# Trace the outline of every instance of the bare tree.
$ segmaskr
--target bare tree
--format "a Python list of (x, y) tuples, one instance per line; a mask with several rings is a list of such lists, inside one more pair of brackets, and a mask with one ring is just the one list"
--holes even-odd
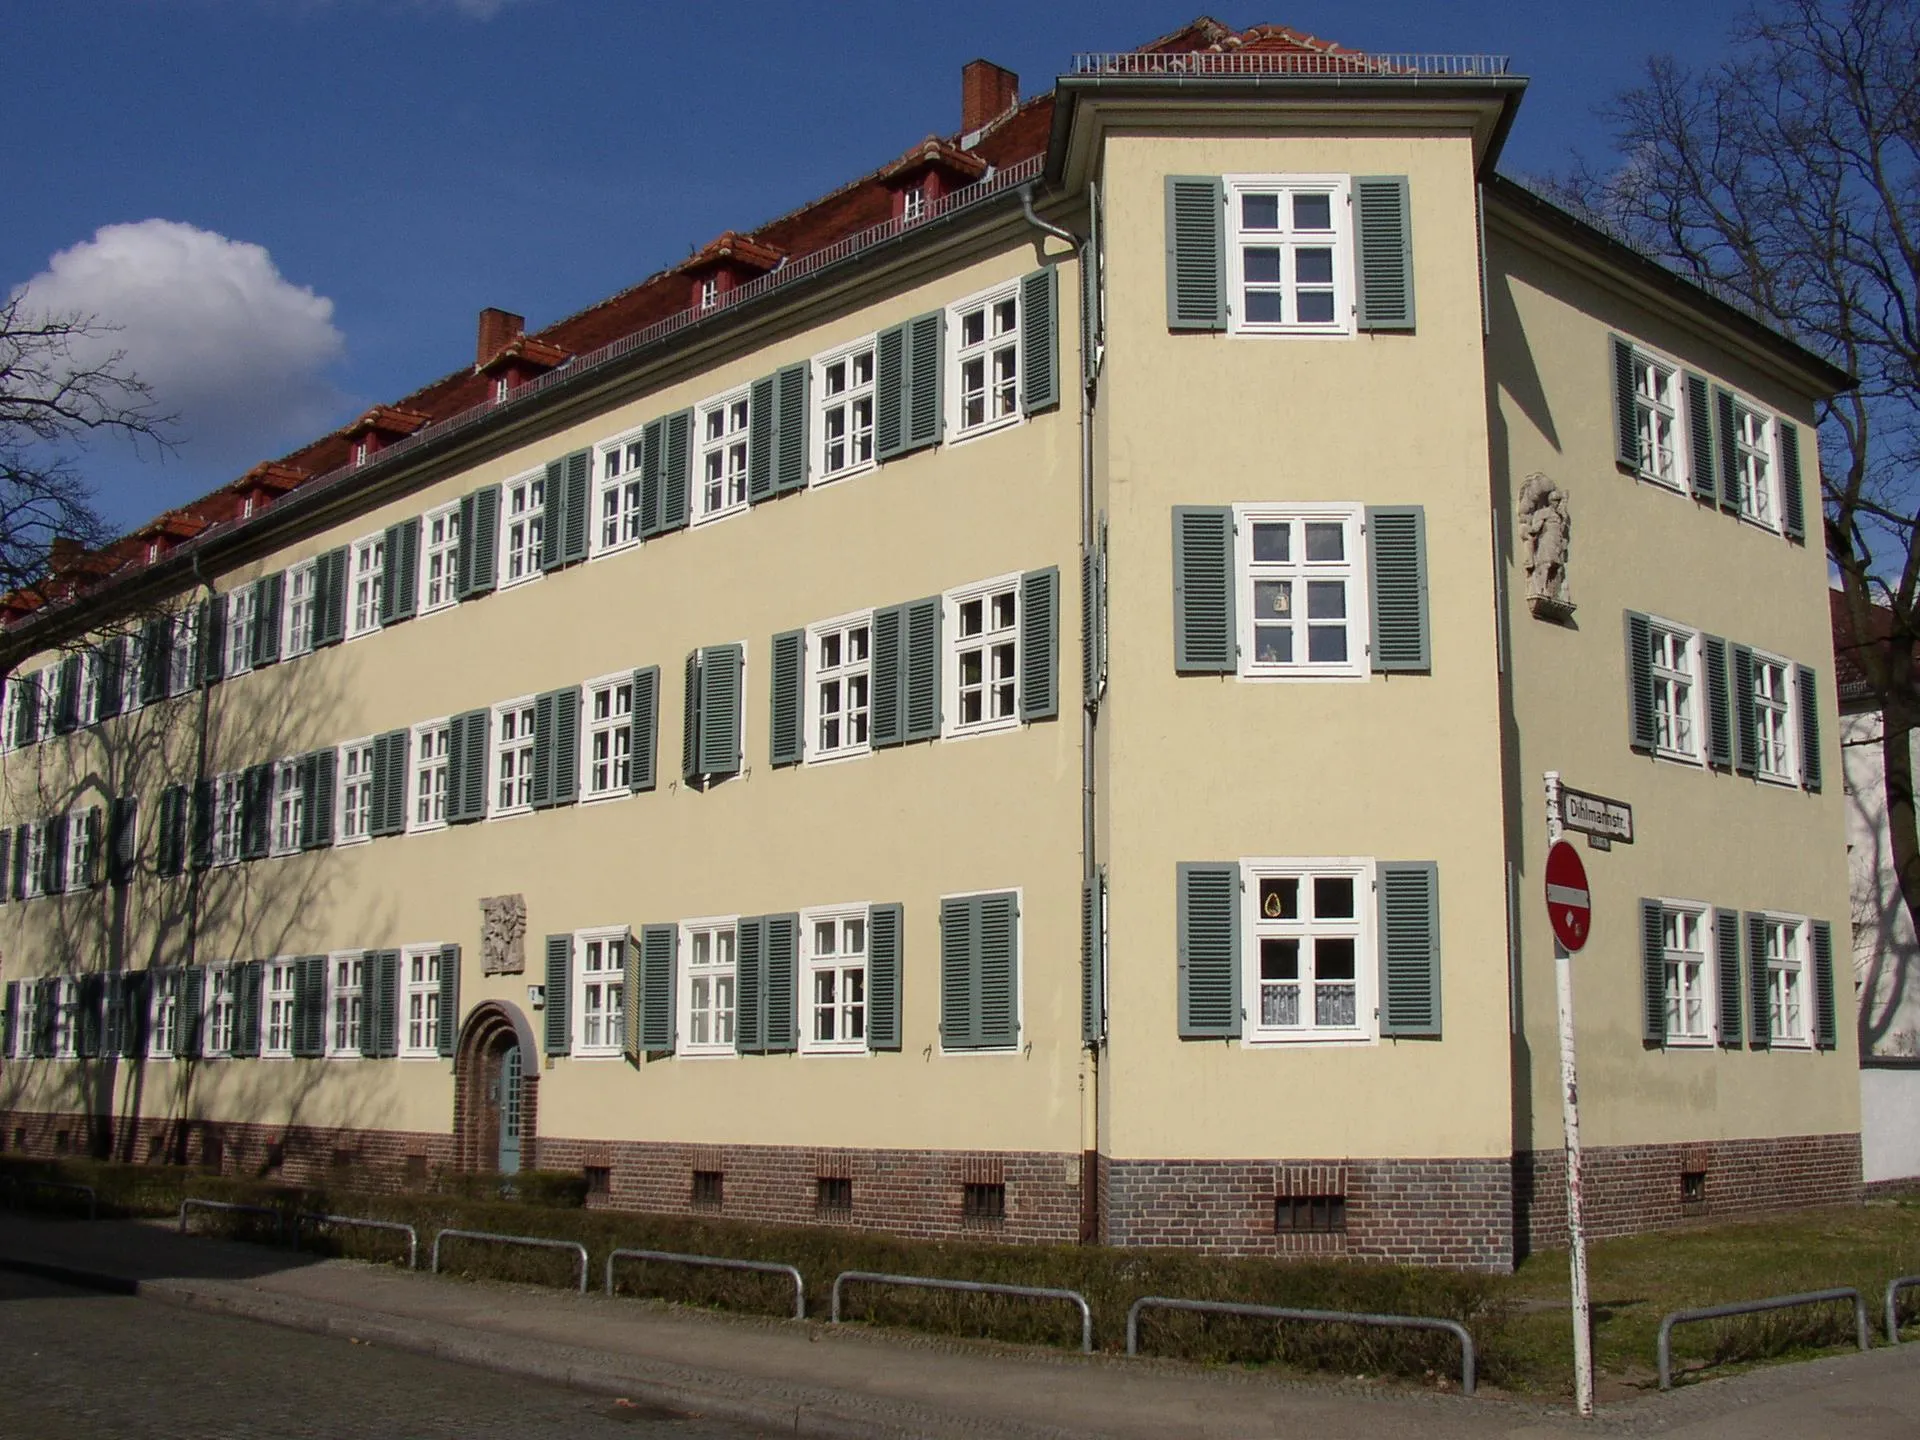
[(95, 435), (109, 434), (165, 449), (169, 418), (156, 412), (151, 391), (126, 365), (124, 351), (101, 351), (100, 341), (112, 332), (95, 317), (79, 313), (49, 313), (32, 310), (26, 297), (17, 295), (0, 303), (0, 594), (31, 588), (45, 580), (50, 548), (56, 538), (72, 539), (91, 549), (109, 537), (89, 487), (75, 466), (73, 453)]
[(1920, 426), (1920, 0), (1782, 0), (1737, 22), (1728, 59), (1698, 72), (1660, 55), (1647, 62), (1645, 83), (1620, 94), (1601, 112), (1614, 128), (1618, 163), (1600, 169), (1584, 163), (1553, 186), (1642, 249), (1766, 320), (1859, 379), (1858, 387), (1823, 406), (1820, 429), (1826, 549), (1842, 585), (1860, 667), (1884, 709), (1882, 741), (1893, 863), (1904, 908), (1920, 925), (1920, 851), (1910, 737), (1920, 716), (1916, 645), (1920, 640)]

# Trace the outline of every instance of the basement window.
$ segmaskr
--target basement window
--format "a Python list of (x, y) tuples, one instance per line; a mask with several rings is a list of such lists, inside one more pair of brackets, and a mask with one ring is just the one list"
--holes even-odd
[(851, 1177), (821, 1177), (816, 1179), (816, 1210), (824, 1214), (846, 1215), (851, 1213), (853, 1202), (853, 1189)]
[(610, 1184), (611, 1172), (609, 1166), (583, 1166), (587, 1195), (592, 1196), (607, 1196), (610, 1192)]
[(1346, 1200), (1344, 1196), (1282, 1196), (1276, 1198), (1274, 1227), (1277, 1234), (1321, 1234), (1346, 1233)]
[(723, 1205), (723, 1191), (724, 1173), (718, 1170), (693, 1170), (691, 1184), (691, 1203), (695, 1208), (718, 1209)]
[(1706, 1196), (1706, 1172), (1702, 1170), (1682, 1171), (1680, 1178), (1682, 1204), (1690, 1206), (1701, 1206), (1705, 1204)]
[(1006, 1213), (1006, 1189), (1004, 1183), (968, 1183), (963, 1186), (963, 1219), (977, 1223), (996, 1223), (1004, 1221)]

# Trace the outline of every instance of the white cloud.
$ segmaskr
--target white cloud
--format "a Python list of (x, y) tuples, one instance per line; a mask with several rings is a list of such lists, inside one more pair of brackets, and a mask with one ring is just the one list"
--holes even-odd
[(106, 331), (75, 346), (81, 359), (124, 350), (127, 367), (152, 387), (157, 409), (175, 415), (180, 462), (214, 485), (337, 424), (347, 399), (325, 374), (344, 352), (344, 337), (333, 323), (333, 301), (284, 279), (265, 248), (174, 221), (155, 219), (103, 227), (91, 238), (53, 255), (46, 270), (13, 290), (31, 309), (94, 316)]

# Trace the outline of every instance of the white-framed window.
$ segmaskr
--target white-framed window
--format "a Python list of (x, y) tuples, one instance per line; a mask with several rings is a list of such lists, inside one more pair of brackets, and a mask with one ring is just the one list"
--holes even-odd
[(1735, 398), (1733, 402), (1735, 459), (1739, 479), (1741, 516), (1767, 528), (1778, 529), (1780, 524), (1777, 490), (1777, 468), (1774, 458), (1775, 425), (1767, 414)]
[[(149, 642), (145, 626), (136, 626), (126, 638), (122, 679), (122, 714), (132, 714), (142, 708), (141, 682)], [(10, 742), (14, 732), (9, 728), (8, 737)]]
[(1674, 1044), (1705, 1044), (1713, 1042), (1715, 1031), (1714, 1016), (1711, 917), (1707, 906), (1687, 901), (1662, 901), (1666, 1039)]
[(291, 658), (311, 651), (315, 624), (315, 595), (317, 568), (315, 561), (309, 560), (289, 568), (286, 575), (284, 630), (282, 649), (282, 657)]
[[(0, 740), (7, 749), (14, 749), (29, 705), (37, 704), (37, 692), (33, 687), (44, 682), (44, 675), (37, 673), (32, 675), (16, 675), (9, 678), (6, 684), (6, 709), (4, 735)], [(37, 728), (38, 718), (36, 713), (35, 720)]]
[(1364, 508), (1352, 505), (1248, 506), (1236, 506), (1239, 674), (1248, 678), (1323, 679), (1367, 679), (1368, 596), (1365, 569)]
[(807, 638), (809, 653), (806, 725), (809, 740), (804, 753), (809, 762), (825, 761), (869, 753), (871, 710), (871, 612), (862, 612), (809, 627)]
[(77, 1054), (80, 1001), (80, 981), (76, 978), (67, 977), (57, 980), (55, 987), (55, 1009), (53, 1027), (53, 1058), (74, 1059)]
[(924, 218), (927, 212), (927, 198), (924, 181), (905, 190), (902, 195), (902, 223), (909, 225), (916, 223)]
[(245, 778), (243, 772), (230, 772), (213, 777), (213, 862), (221, 866), (239, 861), (244, 838), (244, 816)]
[(678, 1013), (680, 1018), (679, 1052), (689, 1055), (734, 1053), (737, 964), (736, 952), (737, 916), (684, 922), (682, 928), (682, 956)]
[(1245, 874), (1243, 933), (1249, 937), (1244, 956), (1243, 994), (1247, 996), (1246, 1044), (1370, 1040), (1376, 1035), (1375, 865), (1371, 860), (1351, 858), (1257, 859), (1243, 862)]
[(412, 742), (410, 801), (407, 829), (415, 832), (443, 827), (446, 822), (449, 739), (449, 723), (443, 718), (414, 726)]
[(341, 809), (337, 829), (338, 843), (345, 844), (368, 839), (370, 834), (371, 790), (373, 775), (373, 739), (367, 738), (346, 743), (340, 749), (338, 776)]
[(1018, 721), (1019, 574), (1013, 574), (950, 592), (945, 596), (946, 673), (943, 693), (954, 697), (953, 708), (944, 726), (947, 735), (980, 733), (1015, 726)]
[(256, 592), (251, 585), (227, 593), (227, 605), (224, 664), (223, 673), (229, 677), (241, 675), (251, 670), (254, 634), (256, 624), (255, 607)]
[(84, 727), (98, 723), (100, 719), (98, 684), (99, 651), (90, 649), (82, 655), (78, 681), (80, 687), (78, 699), (78, 713), (80, 724)]
[(457, 502), (426, 513), (422, 518), (422, 537), (421, 612), (425, 613), (450, 606), (456, 602), (455, 590), (460, 536), (459, 531), (460, 506)]
[[(170, 694), (179, 695), (195, 687), (198, 679), (199, 631), (197, 611), (189, 610), (174, 614), (170, 628), (171, 644), (169, 659), (168, 686)], [(52, 688), (43, 682), (43, 692)]]
[(813, 390), (815, 407), (813, 473), (814, 483), (824, 483), (871, 467), (874, 462), (874, 339), (870, 335), (851, 346), (814, 360)]
[(694, 523), (717, 518), (743, 509), (747, 502), (747, 480), (750, 404), (749, 391), (744, 388), (706, 402), (699, 407), (699, 447)]
[(574, 937), (575, 957), (573, 982), (574, 1048), (577, 1055), (594, 1056), (621, 1055), (624, 1042), (624, 1002), (627, 947), (634, 943), (625, 927), (581, 932)]
[(347, 639), (375, 632), (380, 626), (381, 597), (384, 575), (384, 531), (355, 541), (350, 550), (349, 602), (347, 620)]
[(179, 1008), (178, 1003), (178, 972), (171, 969), (153, 969), (149, 971), (150, 1005), (148, 1040), (148, 1058), (168, 1059), (173, 1057), (178, 1041)]
[(1699, 695), (1700, 640), (1699, 633), (1660, 621), (1650, 621), (1651, 671), (1654, 708), (1656, 753), (1667, 758), (1696, 762), (1700, 759)]
[(84, 809), (68, 813), (67, 824), (64, 887), (67, 891), (75, 892), (87, 889), (98, 857), (94, 853), (95, 835), (89, 824), (88, 811)]
[(1019, 420), (1019, 287), (1017, 282), (971, 297), (948, 308), (947, 325), (951, 341), (951, 356), (947, 378), (950, 433), (958, 439)]
[(1683, 428), (1686, 422), (1681, 372), (1674, 364), (1635, 347), (1632, 352), (1633, 394), (1640, 458), (1640, 473), (1644, 478), (1678, 489), (1684, 484), (1684, 447)]
[(228, 1055), (233, 1048), (237, 1015), (236, 990), (236, 969), (230, 965), (208, 966), (204, 974), (204, 1004), (205, 1010), (204, 1053), (211, 1056)]
[(597, 452), (597, 484), (593, 549), (596, 554), (610, 553), (641, 541), (641, 506), (643, 455), (644, 449), (642, 433), (637, 432), (605, 443)]
[(301, 847), (301, 836), (304, 814), (304, 792), (298, 759), (288, 758), (276, 763), (273, 770), (271, 851), (275, 856), (297, 853)]
[(1770, 1040), (1773, 1045), (1791, 1046), (1812, 1044), (1805, 918), (1768, 914), (1762, 921), (1768, 984)]
[(507, 482), (502, 486), (499, 584), (503, 587), (530, 580), (540, 576), (544, 505), (544, 471), (538, 471)]
[(806, 1011), (802, 1019), (802, 1053), (864, 1053), (866, 1049), (866, 995), (869, 906), (824, 907), (804, 912), (801, 918), (802, 965), (801, 995)]
[(355, 951), (334, 954), (328, 958), (326, 992), (327, 1020), (326, 1053), (330, 1058), (360, 1055), (363, 997), (364, 952)]
[(633, 686), (631, 672), (587, 682), (586, 691), (586, 767), (583, 799), (605, 798), (629, 793), (631, 757)]
[(1349, 335), (1353, 333), (1352, 252), (1349, 182), (1345, 175), (1226, 175), (1228, 264), (1230, 270), (1229, 329), (1233, 333)]
[(403, 1058), (437, 1058), (438, 1051), (441, 945), (407, 947), (401, 954), (402, 982), (401, 1009), (404, 1020), (401, 1054)]
[(1753, 701), (1757, 748), (1757, 774), (1759, 778), (1792, 785), (1797, 779), (1793, 743), (1793, 697), (1791, 668), (1786, 662), (1755, 653), (1753, 660)]
[(531, 696), (495, 706), (493, 723), (496, 793), (492, 814), (496, 816), (530, 809), (532, 804), (535, 750), (534, 722), (535, 705)]
[(39, 1028), (39, 1012), (40, 986), (36, 981), (29, 979), (20, 982), (16, 992), (20, 1009), (14, 1028), (14, 1058), (30, 1058), (33, 1054), (34, 1040)]
[(295, 961), (288, 958), (270, 960), (263, 965), (261, 1006), (264, 1022), (262, 1041), (262, 1056), (269, 1058), (286, 1058), (291, 1056), (294, 1036), (295, 1008)]
[(703, 311), (713, 309), (718, 304), (718, 282), (716, 277), (708, 276), (700, 280), (698, 290), (698, 308)]
[(48, 837), (48, 828), (45, 821), (34, 821), (25, 826), (27, 856), (25, 862), (25, 895), (30, 898), (44, 894), (43, 884), (46, 868), (46, 848)]

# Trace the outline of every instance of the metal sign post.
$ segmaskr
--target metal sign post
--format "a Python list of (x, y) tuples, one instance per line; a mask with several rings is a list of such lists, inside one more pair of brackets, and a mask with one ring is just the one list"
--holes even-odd
[[(1576, 1407), (1582, 1418), (1590, 1418), (1594, 1412), (1590, 1304), (1582, 1204), (1581, 1153), (1570, 950), (1556, 938), (1555, 961), (1565, 1154), (1567, 1227), (1569, 1239)], [(1558, 772), (1545, 772), (1549, 846), (1560, 844), (1564, 833), (1561, 815), (1561, 786)]]

